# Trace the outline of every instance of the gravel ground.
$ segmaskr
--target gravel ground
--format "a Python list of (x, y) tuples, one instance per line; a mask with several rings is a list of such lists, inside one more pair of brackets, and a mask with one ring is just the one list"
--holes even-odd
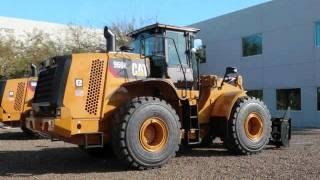
[(27, 138), (17, 129), (0, 129), (0, 179), (108, 179), (272, 179), (320, 179), (320, 130), (305, 130), (295, 131), (291, 143), (291, 147), (287, 149), (276, 149), (271, 146), (261, 153), (257, 155), (247, 156), (233, 156), (223, 149), (220, 144), (214, 144), (212, 148), (202, 149), (183, 150), (165, 166), (160, 169), (145, 171), (135, 171), (127, 169), (115, 159), (111, 157), (99, 158), (95, 158), (88, 155), (80, 150), (75, 146), (61, 142), (51, 142), (48, 140)]

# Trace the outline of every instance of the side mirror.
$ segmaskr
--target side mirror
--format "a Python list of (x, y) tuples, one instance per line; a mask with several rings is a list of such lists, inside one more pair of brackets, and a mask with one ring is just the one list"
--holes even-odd
[(196, 49), (200, 49), (203, 45), (202, 40), (200, 39), (196, 39), (195, 38), (193, 47)]
[(206, 46), (202, 44), (202, 40), (200, 39), (195, 39), (194, 42), (194, 49), (193, 47), (192, 52), (194, 52), (196, 57), (196, 60), (200, 63), (206, 63)]
[(226, 75), (233, 74), (237, 73), (238, 72), (237, 68), (233, 67), (227, 67), (226, 70)]

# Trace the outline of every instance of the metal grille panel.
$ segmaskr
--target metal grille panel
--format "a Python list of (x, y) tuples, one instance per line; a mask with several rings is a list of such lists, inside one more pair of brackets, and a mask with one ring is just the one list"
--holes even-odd
[(14, 104), (14, 110), (19, 111), (23, 110), (22, 109), (23, 103), (23, 98), (24, 94), (25, 84), (24, 82), (19, 82), (21, 83), (18, 83), (17, 91), (16, 92), (16, 96)]
[(104, 64), (104, 61), (102, 61), (98, 59), (99, 60), (95, 60), (92, 62), (90, 75), (88, 92), (86, 100), (85, 110), (90, 114), (94, 114), (95, 115), (97, 114), (99, 101), (102, 77)]

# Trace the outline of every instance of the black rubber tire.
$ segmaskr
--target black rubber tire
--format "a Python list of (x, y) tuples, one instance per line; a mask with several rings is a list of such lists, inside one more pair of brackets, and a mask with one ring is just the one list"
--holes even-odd
[[(114, 152), (117, 156), (120, 159), (131, 168), (142, 170), (147, 169), (158, 168), (165, 164), (173, 157), (179, 149), (180, 141), (180, 125), (179, 118), (175, 110), (165, 101), (155, 97), (138, 97), (140, 98), (135, 98), (125, 105), (121, 107), (117, 113), (115, 113), (114, 123), (112, 129), (112, 145)], [(150, 152), (144, 149), (139, 140), (139, 131), (142, 124), (147, 119), (155, 116), (161, 118), (168, 128), (168, 139), (164, 148), (159, 152)]]
[[(258, 153), (268, 144), (271, 134), (271, 116), (269, 111), (266, 105), (260, 100), (256, 98), (252, 97), (243, 97), (238, 99), (233, 108), (228, 124), (227, 133), (224, 142), (225, 147), (230, 151), (235, 154), (242, 155), (248, 155)], [(252, 112), (259, 114), (263, 121), (263, 131), (261, 137), (259, 141), (251, 141), (245, 133), (244, 124), (247, 117)]]

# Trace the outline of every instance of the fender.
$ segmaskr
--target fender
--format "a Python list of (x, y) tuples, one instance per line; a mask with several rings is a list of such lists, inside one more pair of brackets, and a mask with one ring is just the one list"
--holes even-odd
[(179, 100), (185, 100), (185, 98), (180, 97), (175, 87), (170, 81), (157, 79), (143, 79), (145, 80), (140, 80), (126, 83), (121, 86), (134, 91), (128, 91), (130, 92), (134, 92), (135, 89), (140, 89), (137, 87), (141, 87), (143, 88), (145, 92), (144, 93), (140, 92), (137, 92), (143, 94), (147, 92), (154, 92), (155, 90), (159, 90), (161, 94), (165, 97), (174, 100), (172, 99)]
[(245, 92), (241, 91), (233, 91), (235, 92), (231, 92), (223, 94), (218, 98), (214, 105), (211, 113), (211, 117), (221, 117), (227, 119), (225, 120), (229, 120), (232, 112), (232, 108), (233, 108), (237, 100), (241, 97), (247, 96)]

